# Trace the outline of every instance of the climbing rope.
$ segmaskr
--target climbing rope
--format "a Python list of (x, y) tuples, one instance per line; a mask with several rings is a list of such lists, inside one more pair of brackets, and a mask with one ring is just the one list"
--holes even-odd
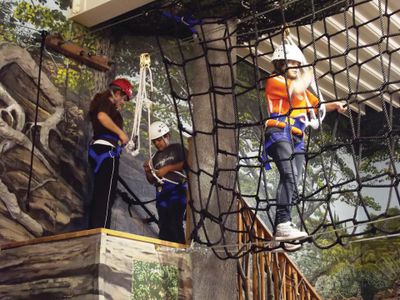
[[(151, 116), (151, 111), (152, 101), (149, 99), (147, 91), (147, 85), (151, 86), (150, 87), (150, 91), (153, 92), (153, 83), (152, 74), (150, 66), (151, 62), (150, 55), (147, 53), (142, 53), (140, 56), (140, 69), (139, 76), (138, 91), (135, 102), (135, 110), (132, 130), (131, 134), (130, 139), (125, 148), (132, 156), (138, 156), (140, 149), (140, 128), (143, 108), (147, 109), (148, 128), (150, 128)], [(151, 141), (149, 141), (149, 151), (151, 147)]]

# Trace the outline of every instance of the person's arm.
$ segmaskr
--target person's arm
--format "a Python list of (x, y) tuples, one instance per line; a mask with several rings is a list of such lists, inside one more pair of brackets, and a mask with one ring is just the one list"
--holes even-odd
[(344, 113), (347, 109), (347, 107), (345, 107), (346, 103), (339, 101), (334, 101), (336, 102), (332, 102), (324, 103), (327, 112), (333, 111), (335, 110), (339, 112), (340, 113)]
[(118, 127), (108, 115), (104, 112), (100, 111), (97, 115), (97, 118), (102, 125), (103, 126), (109, 130), (117, 134), (122, 144), (124, 145), (128, 143), (129, 139), (128, 137), (122, 129)]
[(165, 165), (155, 172), (157, 176), (161, 178), (163, 177), (170, 172), (178, 171), (182, 171), (184, 167), (184, 161), (173, 164)]
[(149, 165), (149, 161), (147, 159), (143, 165), (143, 166), (145, 173), (147, 181), (151, 184), (157, 183), (156, 182), (156, 180), (151, 172), (151, 169)]

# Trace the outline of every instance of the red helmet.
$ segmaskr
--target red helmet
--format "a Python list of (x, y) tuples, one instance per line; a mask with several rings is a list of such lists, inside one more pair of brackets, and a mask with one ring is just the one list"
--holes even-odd
[(119, 78), (120, 79), (116, 79), (111, 82), (110, 87), (117, 87), (123, 92), (126, 94), (129, 100), (132, 98), (133, 94), (133, 89), (132, 85), (127, 79)]

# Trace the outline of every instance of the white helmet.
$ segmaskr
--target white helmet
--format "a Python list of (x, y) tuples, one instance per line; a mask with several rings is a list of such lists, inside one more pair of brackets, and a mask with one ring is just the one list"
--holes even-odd
[(149, 136), (150, 140), (154, 140), (163, 136), (168, 133), (170, 131), (167, 125), (164, 123), (160, 121), (156, 121), (150, 125), (149, 132)]
[[(275, 50), (272, 56), (272, 61), (281, 60), (291, 60), (299, 62), (300, 64), (304, 64), (305, 60), (305, 58), (302, 52), (297, 46), (289, 44), (285, 44), (284, 46), (282, 45), (278, 46)], [(285, 53), (286, 51), (286, 55), (285, 57)]]

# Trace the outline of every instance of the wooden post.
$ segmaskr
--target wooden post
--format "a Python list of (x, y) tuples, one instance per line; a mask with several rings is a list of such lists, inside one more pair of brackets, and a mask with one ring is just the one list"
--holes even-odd
[(287, 286), (286, 275), (286, 258), (284, 255), (284, 253), (279, 253), (278, 255), (279, 259), (279, 263), (281, 274), (281, 284), (283, 299), (287, 299)]
[(298, 273), (295, 271), (293, 275), (294, 293), (295, 296), (293, 297), (296, 299), (298, 299), (299, 294), (298, 281)]
[[(187, 199), (186, 210), (185, 236), (186, 244), (190, 244), (190, 239), (192, 228), (192, 218), (191, 220), (192, 215), (191, 208), (189, 204), (191, 200), (190, 192), (188, 187), (186, 194)], [(191, 167), (192, 158), (193, 144), (193, 139), (191, 136), (188, 140), (188, 153), (186, 158), (186, 162), (188, 165), (190, 169)], [(187, 182), (190, 183), (190, 172), (188, 172), (187, 177)]]
[[(240, 210), (242, 207), (241, 201), (238, 201), (238, 209), (239, 213), (237, 215), (237, 224), (238, 232), (237, 239), (238, 247), (240, 250), (242, 238), (243, 224), (242, 216), (241, 215)], [(241, 271), (238, 275), (238, 284), (239, 290), (238, 288), (239, 296), (239, 300), (243, 300), (243, 290), (242, 283), (243, 285), (242, 275), (242, 268), (241, 264), (243, 260), (243, 258), (239, 258), (238, 263), (238, 269), (240, 269)]]
[[(258, 255), (257, 253), (253, 253), (251, 254), (252, 258), (252, 263), (253, 275), (252, 279), (253, 291), (253, 299), (258, 299), (259, 286), (258, 282), (259, 278), (258, 261)], [(257, 227), (256, 223), (252, 224), (254, 225), (253, 230), (256, 236), (257, 228)], [(252, 236), (251, 241), (253, 244), (255, 241), (255, 240)]]
[(291, 264), (287, 264), (286, 266), (287, 270), (287, 299), (289, 300), (293, 300), (293, 289), (294, 291), (293, 284), (293, 271), (290, 265)]
[[(261, 275), (260, 282), (261, 286), (260, 293), (260, 299), (265, 299), (266, 295), (265, 290), (265, 258), (264, 253), (260, 253), (260, 269)], [(264, 239), (264, 232), (259, 227), (259, 232), (258, 236), (260, 236), (261, 240), (260, 245)]]
[(274, 288), (274, 299), (281, 299), (280, 296), (280, 284), (281, 284), (279, 268), (278, 261), (278, 253), (276, 253), (275, 255), (274, 253), (273, 266), (273, 270)]
[(80, 63), (100, 71), (105, 72), (110, 70), (111, 61), (109, 61), (108, 57), (104, 55), (98, 55), (91, 53), (91, 51), (80, 46), (74, 43), (69, 41), (65, 41), (59, 34), (47, 36), (45, 44), (47, 48), (59, 53)]

